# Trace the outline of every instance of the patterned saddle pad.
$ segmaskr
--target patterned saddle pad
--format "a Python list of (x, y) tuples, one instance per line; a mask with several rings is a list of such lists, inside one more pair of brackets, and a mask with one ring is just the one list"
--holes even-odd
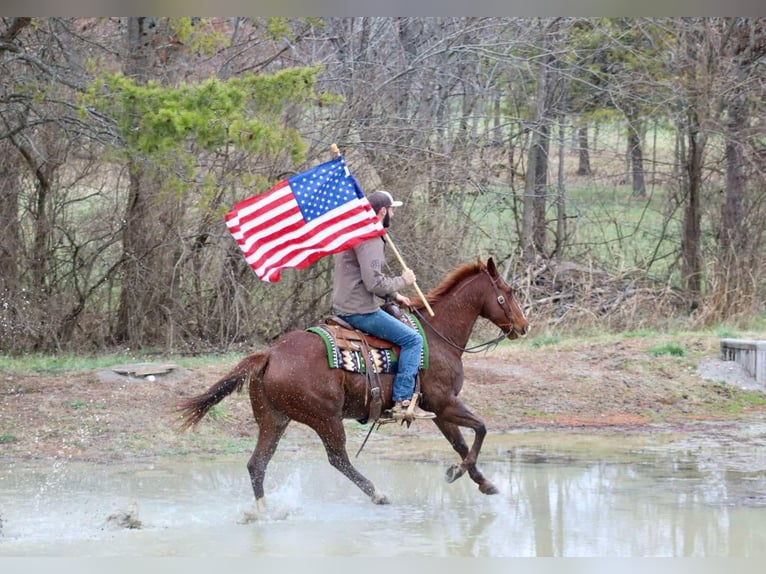
[[(363, 357), (363, 335), (369, 348), (369, 363), (374, 372), (381, 374), (396, 373), (398, 360), (399, 347), (387, 341), (335, 324), (323, 324), (310, 327), (306, 331), (319, 335), (325, 343), (330, 368), (336, 368), (352, 372), (367, 373), (367, 364)], [(420, 369), (425, 370), (428, 366), (428, 349), (427, 344), (422, 326), (415, 316), (407, 313), (402, 313), (402, 321), (419, 331), (424, 341), (420, 362)]]

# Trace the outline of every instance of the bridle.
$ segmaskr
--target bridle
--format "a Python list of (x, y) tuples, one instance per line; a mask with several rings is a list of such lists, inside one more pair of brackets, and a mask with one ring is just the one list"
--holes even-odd
[(484, 271), (487, 275), (493, 288), (498, 303), (503, 311), (508, 322), (507, 327), (499, 326), (499, 327), (503, 332), (506, 337), (517, 331), (513, 323), (512, 313), (504, 295), (500, 291), (495, 278), (494, 279), (486, 269)]
[[(494, 348), (503, 340), (513, 333), (516, 329), (513, 325), (512, 314), (506, 300), (505, 296), (501, 293), (496, 281), (486, 269), (483, 270), (489, 279), (494, 291), (498, 303), (503, 311), (508, 322), (507, 327), (498, 326), (501, 330), (501, 334), (496, 338), (468, 348), (462, 347), (456, 344), (434, 327), (422, 313), (417, 308), (412, 311), (417, 315), (421, 322), (425, 324), (440, 338), (450, 346), (462, 352), (472, 353), (476, 353), (489, 348)], [(471, 281), (480, 276), (476, 275)]]

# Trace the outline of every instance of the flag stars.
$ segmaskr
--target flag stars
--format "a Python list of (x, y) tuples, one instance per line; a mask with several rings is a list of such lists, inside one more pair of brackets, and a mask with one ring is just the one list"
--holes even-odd
[(355, 187), (350, 180), (344, 165), (337, 164), (331, 169), (319, 169), (299, 175), (290, 180), (290, 184), (302, 213), (305, 221), (308, 222), (358, 197)]

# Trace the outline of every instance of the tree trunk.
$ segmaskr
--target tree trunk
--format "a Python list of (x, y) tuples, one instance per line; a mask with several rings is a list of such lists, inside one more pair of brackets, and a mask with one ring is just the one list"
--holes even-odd
[(537, 158), (535, 164), (535, 185), (533, 205), (535, 213), (533, 239), (536, 253), (544, 253), (546, 245), (546, 219), (548, 188), (548, 177), (550, 145), (550, 124), (547, 118), (540, 127), (540, 136), (536, 149)]
[[(19, 222), (19, 198), (21, 186), (20, 171), (19, 166), (14, 162), (15, 152), (13, 147), (8, 139), (2, 139), (0, 143), (0, 298), (15, 293), (19, 285), (19, 278), (18, 257), (21, 245)], [(13, 49), (13, 43), (24, 28), (31, 24), (32, 19), (28, 17), (18, 17), (10, 20), (9, 24), (0, 37), (0, 55), (8, 49)]]
[(566, 218), (565, 185), (565, 138), (566, 118), (563, 114), (560, 119), (559, 128), (559, 151), (558, 174), (558, 189), (556, 199), (556, 209), (557, 219), (555, 252), (556, 258), (560, 260), (563, 256), (566, 232)]
[[(709, 88), (703, 83), (707, 78), (706, 74), (698, 75), (697, 71), (698, 67), (711, 68), (710, 62), (700, 62), (700, 46), (704, 43), (699, 34), (692, 30), (685, 36), (686, 54), (685, 72), (683, 76), (686, 81), (687, 106), (684, 114), (686, 121), (682, 126), (686, 133), (678, 133), (676, 139), (676, 147), (682, 155), (676, 160), (684, 165), (683, 182), (686, 193), (682, 246), (683, 272), (684, 285), (692, 309), (698, 308), (702, 290), (701, 215), (703, 167), (703, 156), (707, 137), (702, 127), (707, 102), (703, 98), (703, 94), (707, 94)], [(709, 54), (708, 50), (703, 50), (704, 54)], [(688, 153), (686, 144), (688, 140)]]
[(641, 139), (641, 134), (638, 121), (629, 121), (629, 129), (628, 144), (629, 148), (632, 182), (632, 196), (638, 198), (646, 197), (646, 190), (643, 161), (643, 151)]
[(686, 162), (687, 196), (684, 213), (684, 231), (682, 244), (683, 264), (683, 272), (686, 291), (691, 300), (692, 309), (697, 308), (701, 291), (701, 251), (700, 247), (701, 233), (701, 199), (702, 177), (702, 160), (705, 142), (704, 134), (700, 133), (700, 123), (695, 109), (690, 109), (688, 115), (688, 157)]
[[(172, 194), (162, 193), (161, 176), (148, 159), (136, 156), (129, 159), (129, 195), (124, 218), (123, 239), (123, 280), (117, 317), (112, 333), (115, 342), (135, 345), (160, 343), (168, 334), (170, 328), (168, 310), (173, 304), (173, 254), (175, 219)], [(147, 83), (157, 64), (152, 46), (158, 26), (151, 18), (130, 17), (128, 27), (128, 53), (124, 68), (126, 75), (141, 83)]]
[(21, 245), (19, 222), (19, 197), (21, 186), (19, 167), (14, 161), (15, 152), (5, 139), (0, 144), (0, 300), (4, 300), (9, 295), (14, 295), (17, 291), (19, 284), (19, 274), (18, 261)]
[(729, 100), (728, 108), (729, 120), (727, 127), (727, 138), (725, 148), (725, 195), (722, 210), (720, 239), (722, 252), (733, 260), (737, 251), (742, 245), (742, 206), (745, 187), (745, 165), (743, 143), (744, 132), (747, 126), (749, 116), (744, 95), (741, 88), (736, 87)]
[(540, 136), (536, 129), (532, 134), (530, 141), (525, 178), (522, 223), (522, 252), (524, 262), (529, 265), (533, 263), (536, 255), (534, 238), (535, 222), (535, 210), (536, 178), (538, 154), (537, 149)]
[(592, 175), (589, 153), (588, 142), (588, 127), (586, 123), (578, 128), (578, 156), (579, 158), (577, 174), (579, 176), (587, 176)]
[(754, 148), (752, 131), (751, 106), (760, 100), (753, 96), (752, 85), (758, 81), (754, 73), (756, 65), (766, 53), (766, 34), (761, 21), (744, 18), (732, 18), (730, 31), (733, 43), (731, 55), (731, 91), (727, 94), (726, 103), (727, 118), (725, 152), (725, 186), (719, 235), (719, 276), (722, 287), (721, 314), (728, 315), (746, 310), (752, 311), (762, 306), (762, 295), (758, 295), (758, 278), (762, 270), (763, 252), (759, 244), (762, 231), (762, 217), (757, 217), (757, 207), (762, 198), (746, 203), (748, 199), (748, 150)]
[[(535, 105), (535, 121), (530, 141), (525, 179), (525, 189), (523, 207), (522, 234), (521, 240), (522, 248), (522, 256), (526, 264), (533, 263), (537, 254), (543, 252), (545, 245), (546, 225), (545, 216), (547, 196), (547, 180), (550, 122), (548, 106), (551, 89), (550, 69), (555, 57), (549, 49), (547, 54), (538, 71), (537, 90)], [(549, 48), (550, 38), (545, 35), (546, 30), (541, 30), (544, 44)]]

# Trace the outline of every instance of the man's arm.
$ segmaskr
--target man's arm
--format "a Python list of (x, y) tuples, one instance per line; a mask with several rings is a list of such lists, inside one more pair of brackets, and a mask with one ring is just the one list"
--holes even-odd
[(373, 238), (354, 247), (360, 267), (363, 283), (368, 291), (380, 297), (393, 294), (407, 286), (404, 276), (389, 277), (382, 271), (385, 264), (384, 243), (380, 238)]

